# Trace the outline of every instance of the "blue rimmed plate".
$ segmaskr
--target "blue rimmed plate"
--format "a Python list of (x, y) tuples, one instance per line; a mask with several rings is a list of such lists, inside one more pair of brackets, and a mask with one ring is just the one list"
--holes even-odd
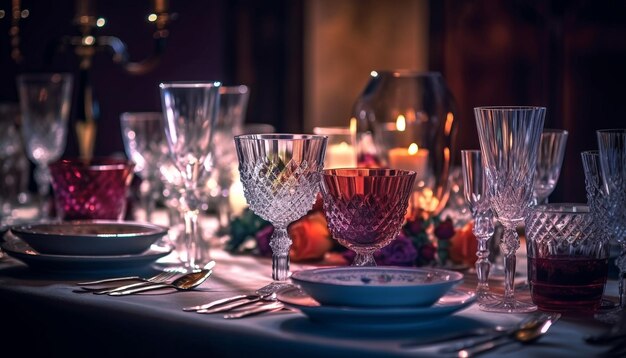
[(431, 268), (396, 267), (349, 267), (320, 268), (293, 272), (291, 280), (317, 301), (325, 305), (360, 307), (399, 307), (403, 306), (418, 307), (426, 307), (434, 304), (451, 289), (463, 281), (463, 273), (441, 269)]
[(303, 291), (297, 288), (288, 288), (278, 293), (278, 299), (286, 305), (303, 313), (313, 322), (348, 328), (367, 329), (409, 327), (422, 325), (451, 315), (471, 305), (477, 299), (474, 292), (457, 289), (450, 290), (433, 305), (428, 307), (354, 307), (322, 305)]

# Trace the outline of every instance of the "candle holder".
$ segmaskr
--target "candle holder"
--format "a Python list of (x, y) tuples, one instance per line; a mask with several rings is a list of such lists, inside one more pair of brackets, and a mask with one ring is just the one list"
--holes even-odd
[(327, 127), (315, 127), (313, 130), (314, 134), (326, 136), (328, 137), (324, 166), (325, 169), (346, 168), (352, 168), (357, 166), (357, 158), (354, 143), (354, 137), (349, 127), (333, 126)]
[(415, 185), (411, 196), (408, 217), (421, 214), (427, 217), (439, 215), (446, 205), (449, 194), (449, 173), (455, 146), (457, 122), (454, 99), (449, 91), (441, 74), (433, 72), (402, 71), (371, 71), (369, 83), (354, 105), (352, 121), (355, 125), (355, 145), (357, 150), (358, 166), (388, 168), (416, 171)]

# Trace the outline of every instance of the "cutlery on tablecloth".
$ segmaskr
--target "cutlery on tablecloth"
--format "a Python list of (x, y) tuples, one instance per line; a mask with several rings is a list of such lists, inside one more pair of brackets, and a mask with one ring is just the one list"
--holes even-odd
[(558, 313), (540, 313), (531, 315), (522, 321), (513, 329), (487, 337), (483, 337), (467, 340), (441, 348), (438, 353), (454, 353), (460, 356), (467, 357), (493, 349), (503, 345), (516, 342), (525, 343), (530, 343), (535, 341), (545, 334), (548, 330), (562, 315)]
[[(249, 303), (248, 301), (254, 300), (253, 303), (263, 299), (263, 297), (269, 297), (273, 294), (274, 295), (279, 291), (288, 288), (293, 287), (293, 284), (287, 283), (273, 282), (265, 286), (264, 286), (257, 290), (252, 294), (242, 294), (216, 300), (205, 304), (183, 308), (183, 311), (196, 311), (212, 309), (232, 302), (246, 300), (241, 304), (230, 308), (240, 307), (241, 305)], [(200, 312), (204, 314), (209, 312)]]
[(208, 269), (204, 269), (199, 271), (189, 273), (179, 277), (171, 283), (161, 283), (153, 284), (121, 291), (117, 291), (108, 293), (109, 296), (122, 296), (153, 290), (164, 288), (173, 288), (179, 291), (185, 291), (194, 289), (205, 281), (211, 274), (212, 270)]
[(281, 302), (275, 301), (270, 303), (269, 303), (258, 306), (248, 309), (233, 313), (230, 313), (223, 316), (226, 319), (236, 319), (250, 316), (268, 312), (273, 312), (283, 310), (284, 306)]
[(99, 285), (107, 283), (125, 281), (137, 280), (145, 282), (154, 282), (154, 280), (157, 280), (164, 275), (170, 272), (161, 272), (149, 278), (145, 278), (138, 276), (131, 276), (111, 278), (93, 281), (83, 282), (79, 282), (75, 284), (79, 286), (84, 286)]

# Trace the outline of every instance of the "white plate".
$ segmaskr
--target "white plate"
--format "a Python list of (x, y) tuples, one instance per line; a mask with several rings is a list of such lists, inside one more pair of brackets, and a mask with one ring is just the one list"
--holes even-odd
[(146, 251), (142, 253), (133, 255), (114, 255), (106, 256), (102, 255), (94, 256), (58, 255), (41, 254), (32, 249), (28, 244), (9, 234), (5, 236), (5, 242), (0, 246), (8, 255), (21, 261), (33, 268), (49, 271), (76, 272), (109, 271), (125, 270), (139, 268), (146, 266), (167, 255), (172, 252), (172, 247), (153, 245)]
[(435, 304), (429, 307), (398, 307), (376, 308), (354, 307), (321, 305), (311, 297), (298, 288), (290, 288), (278, 293), (278, 299), (285, 304), (302, 312), (312, 321), (320, 323), (351, 328), (362, 328), (371, 329), (390, 327), (418, 326), (422, 324), (446, 317), (472, 304), (476, 299), (475, 293), (453, 288)]
[(319, 302), (326, 305), (342, 306), (383, 307), (397, 306), (422, 307), (431, 306), (452, 288), (462, 282), (463, 274), (458, 272), (433, 268), (393, 267), (380, 266), (376, 267), (349, 267), (320, 268), (293, 272), (290, 279)]
[(108, 256), (115, 255), (138, 254), (145, 251), (160, 238), (167, 234), (167, 229), (153, 224), (123, 221), (90, 220), (84, 221), (52, 222), (15, 225), (11, 227), (11, 232), (18, 237), (26, 242), (39, 253), (57, 255), (76, 255), (89, 256), (104, 255)]

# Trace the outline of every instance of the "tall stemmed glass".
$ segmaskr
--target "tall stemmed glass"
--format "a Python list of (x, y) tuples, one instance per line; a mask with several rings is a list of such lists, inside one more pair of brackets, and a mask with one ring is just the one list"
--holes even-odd
[(334, 238), (342, 245), (350, 249), (357, 254), (351, 266), (377, 266), (373, 255), (376, 250), (386, 246), (394, 240), (400, 232), (409, 203), (409, 199), (416, 177), (416, 172), (412, 171), (389, 169), (329, 169), (323, 171), (321, 190), (323, 197), (325, 214), (328, 219), (328, 226)]
[(187, 255), (184, 265), (189, 269), (196, 269), (196, 245), (200, 239), (198, 233), (198, 217), (200, 202), (201, 184), (204, 177), (209, 174), (212, 166), (211, 144), (214, 124), (216, 119), (219, 106), (219, 89), (221, 85), (219, 82), (171, 82), (160, 84), (160, 89), (165, 122), (165, 132), (170, 152), (170, 156), (181, 175), (183, 183), (180, 189), (180, 205), (184, 212), (185, 226), (185, 244)]
[(145, 213), (145, 217), (146, 221), (150, 222), (158, 199), (160, 195), (158, 190), (161, 185), (160, 165), (163, 163), (163, 158), (170, 154), (163, 126), (163, 114), (160, 112), (126, 112), (121, 114), (120, 119), (123, 140), (127, 156), (135, 163), (134, 169), (137, 174), (142, 180), (140, 191), (141, 202)]
[(504, 227), (504, 231), (500, 247), (504, 257), (505, 281), (505, 291), (502, 301), (480, 304), (481, 309), (493, 312), (511, 313), (516, 312), (528, 312), (536, 310), (536, 305), (516, 300), (514, 289), (514, 278), (516, 270), (516, 252), (520, 245), (516, 227), (522, 224), (532, 199), (533, 187), (533, 178), (536, 167), (537, 155), (545, 114), (545, 107), (518, 107), (478, 107), (474, 109), (482, 155), (482, 161), (485, 167), (491, 207)]
[(607, 222), (609, 230), (612, 232), (614, 239), (621, 245), (620, 255), (616, 261), (616, 264), (620, 272), (619, 281), (619, 308), (617, 314), (622, 314), (626, 308), (626, 129), (608, 129), (596, 131), (597, 137), (601, 170), (604, 187), (606, 191), (608, 201)]
[(286, 281), (289, 277), (289, 250), (292, 242), (287, 231), (287, 226), (307, 213), (312, 207), (318, 194), (327, 140), (326, 136), (290, 134), (252, 134), (236, 136), (235, 141), (239, 163), (240, 178), (242, 182), (246, 199), (251, 208), (257, 215), (273, 224), (274, 230), (270, 243), (273, 255), (272, 266), (272, 277), (274, 281)]
[(48, 164), (59, 159), (65, 149), (72, 90), (73, 78), (71, 74), (55, 73), (48, 74), (27, 74), (19, 75), (17, 79), (22, 117), (22, 124), (21, 129), (25, 144), (27, 156), (36, 166), (34, 177), (37, 183), (39, 196), (42, 201), (41, 216), (47, 218), (49, 212), (48, 201), (51, 178)]
[(564, 156), (567, 139), (568, 135), (568, 131), (559, 129), (544, 129), (541, 135), (540, 146), (539, 145), (536, 171), (534, 176), (533, 195), (534, 204), (546, 204), (549, 196), (554, 190), (559, 178)]
[(476, 254), (477, 258), (475, 265), (478, 281), (476, 290), (479, 303), (488, 303), (498, 299), (489, 291), (488, 279), (491, 267), (489, 259), (489, 250), (488, 241), (493, 235), (495, 231), (493, 220), (493, 213), (489, 201), (487, 183), (480, 150), (461, 150), (462, 165), (462, 169), (464, 184), (463, 188), (465, 199), (471, 210), (471, 214), (474, 220), (473, 232), (478, 241), (478, 246)]

